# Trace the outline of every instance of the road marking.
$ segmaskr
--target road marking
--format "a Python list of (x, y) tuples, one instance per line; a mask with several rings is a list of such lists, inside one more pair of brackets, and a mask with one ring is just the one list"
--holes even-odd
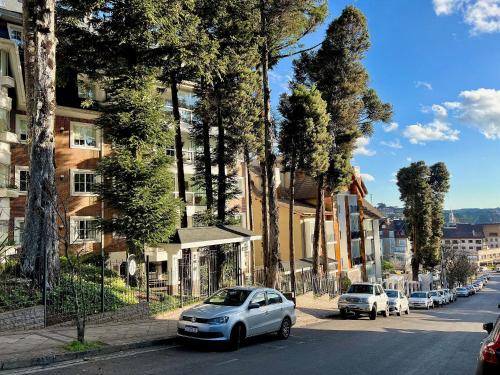
[(218, 364), (215, 365), (218, 366), (219, 366), (231, 363), (240, 360), (236, 358), (235, 358), (233, 359), (232, 359), (218, 363)]
[(76, 366), (85, 363), (94, 362), (98, 362), (111, 359), (120, 358), (138, 355), (146, 353), (155, 352), (165, 350), (169, 350), (180, 346), (178, 345), (174, 345), (172, 346), (151, 348), (145, 349), (139, 349), (132, 351), (125, 351), (101, 356), (95, 357), (90, 357), (67, 361), (50, 365), (33, 367), (26, 369), (21, 369), (2, 372), (2, 375), (24, 375), (31, 374), (70, 367)]

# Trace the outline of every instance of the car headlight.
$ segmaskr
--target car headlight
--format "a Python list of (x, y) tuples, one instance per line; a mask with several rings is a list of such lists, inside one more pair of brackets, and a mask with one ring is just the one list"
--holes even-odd
[(369, 303), (369, 298), (360, 298), (360, 302), (363, 303)]
[(229, 318), (228, 316), (220, 316), (222, 317), (218, 317), (210, 319), (207, 322), (207, 324), (211, 325), (215, 325), (224, 324), (228, 322)]

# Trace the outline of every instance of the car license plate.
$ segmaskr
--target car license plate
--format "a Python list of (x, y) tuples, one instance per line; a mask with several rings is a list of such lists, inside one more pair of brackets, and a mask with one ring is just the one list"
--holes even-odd
[(191, 333), (196, 333), (198, 332), (198, 328), (196, 327), (189, 326), (185, 326), (185, 331)]

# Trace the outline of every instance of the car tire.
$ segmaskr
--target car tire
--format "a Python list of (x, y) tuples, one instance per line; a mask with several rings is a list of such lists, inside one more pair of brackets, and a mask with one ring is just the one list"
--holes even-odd
[(430, 306), (428, 304), (426, 308), (428, 311), (430, 308)]
[(229, 343), (229, 349), (232, 351), (236, 351), (240, 348), (245, 336), (244, 328), (242, 324), (236, 324), (233, 328), (231, 332)]
[(410, 314), (410, 310), (409, 306), (408, 306), (405, 312), (406, 315), (409, 315)]
[(375, 306), (373, 306), (371, 311), (370, 312), (369, 316), (370, 320), (376, 320), (377, 314), (377, 307)]
[(282, 322), (280, 328), (280, 329), (278, 332), (278, 337), (283, 340), (287, 340), (290, 335), (291, 329), (291, 320), (287, 317), (285, 317)]
[(347, 317), (347, 313), (345, 309), (340, 309), (340, 314), (341, 318), (345, 320)]
[(360, 317), (360, 313), (359, 312), (355, 312), (354, 315), (354, 319), (359, 319)]
[(397, 310), (397, 316), (401, 316), (401, 304)]

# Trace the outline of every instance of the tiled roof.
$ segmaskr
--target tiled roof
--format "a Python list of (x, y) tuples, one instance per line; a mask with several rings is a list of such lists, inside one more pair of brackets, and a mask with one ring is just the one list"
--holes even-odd
[(460, 238), (469, 239), (477, 238), (479, 239), (484, 238), (483, 226), (475, 224), (456, 224), (456, 227), (450, 227), (444, 228), (443, 233), (443, 238), (448, 239), (462, 239)]

